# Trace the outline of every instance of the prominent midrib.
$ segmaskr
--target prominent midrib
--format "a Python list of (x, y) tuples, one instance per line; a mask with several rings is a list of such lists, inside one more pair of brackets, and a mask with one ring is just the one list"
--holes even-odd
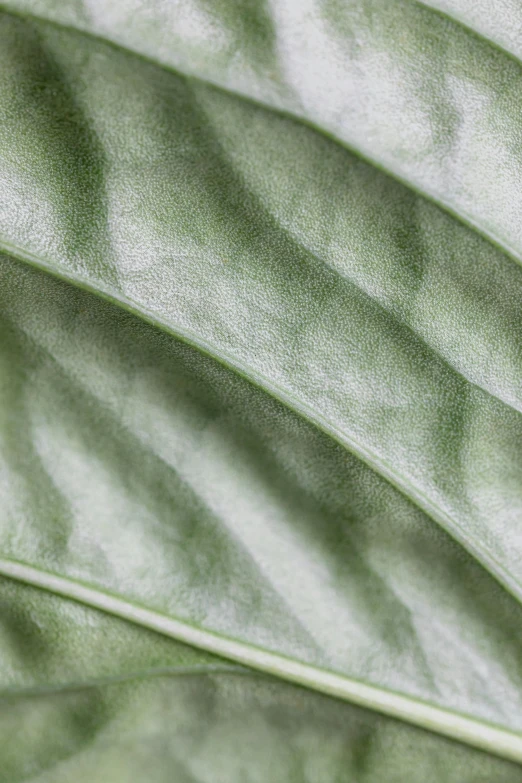
[(426, 514), (472, 555), (517, 601), (522, 602), (522, 584), (491, 554), (486, 545), (470, 537), (463, 527), (410, 481), (395, 471), (390, 463), (358, 442), (311, 407), (235, 356), (212, 344), (193, 331), (162, 319), (155, 313), (110, 289), (50, 262), (15, 245), (0, 237), (0, 249), (15, 259), (28, 264), (112, 303), (142, 320), (195, 348), (205, 355), (241, 376), (250, 383), (268, 394), (331, 438), (366, 464), (389, 483), (413, 504)]
[(516, 762), (522, 763), (522, 735), (505, 728), (454, 712), (411, 697), (359, 681), (210, 631), (199, 628), (186, 622), (136, 604), (121, 597), (85, 583), (51, 573), (27, 564), (9, 559), (0, 558), (0, 574), (100, 610), (192, 646), (286, 681), (294, 683), (406, 722)]
[[(208, 85), (228, 95), (232, 95), (279, 115), (288, 117), (303, 124), (351, 152), (354, 155), (425, 199), (431, 202), (449, 214), (455, 219), (481, 236), (517, 264), (522, 265), (522, 251), (510, 245), (498, 235), (481, 225), (468, 213), (456, 209), (455, 205), (444, 199), (440, 193), (431, 192), (418, 182), (408, 178), (392, 168), (387, 163), (351, 141), (343, 139), (327, 128), (320, 125), (306, 116), (253, 97), (247, 93), (179, 66), (175, 66), (131, 47), (120, 41), (100, 34), (94, 30), (62, 22), (56, 19), (15, 9), (0, 1), (0, 12), (25, 20), (37, 22), (95, 40), (176, 75)], [(435, 8), (420, 0), (412, 0), (427, 11), (446, 18), (468, 31), (472, 35), (483, 40), (489, 45), (493, 46), (511, 59), (516, 59), (512, 54), (474, 29), (448, 13)]]

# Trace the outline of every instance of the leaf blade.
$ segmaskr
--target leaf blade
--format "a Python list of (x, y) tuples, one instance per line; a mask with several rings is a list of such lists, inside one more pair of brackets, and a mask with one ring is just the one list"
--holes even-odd
[[(113, 299), (226, 363), (368, 461), (432, 516), (518, 596), (519, 563), (516, 545), (522, 462), (520, 430), (520, 269), (467, 230), (311, 132), (200, 85), (163, 73), (92, 41), (42, 25), (21, 24), (6, 15), (2, 23), (6, 80), (0, 98), (5, 111), (2, 188), (9, 197), (1, 221), (7, 247), (32, 263)], [(361, 587), (371, 583), (361, 572), (347, 591), (332, 589), (329, 576), (312, 566), (305, 542), (313, 529), (296, 488), (285, 502), (278, 497), (275, 465), (262, 449), (253, 470), (253, 446), (231, 439), (245, 459), (245, 476), (260, 487), (277, 524), (256, 509), (246, 483), (238, 492), (239, 465), (205, 488), (191, 465), (183, 467), (150, 419), (141, 431), (123, 409), (114, 388), (118, 358), (113, 337), (94, 331), (101, 362), (91, 367), (108, 388), (94, 393), (81, 359), (71, 361), (72, 339), (63, 336), (78, 300), (58, 286), (50, 301), (63, 322), (57, 326), (41, 303), (23, 313), (16, 284), (34, 285), (4, 257), (6, 354), (37, 357), (47, 404), (39, 412), (24, 381), (22, 365), (11, 374), (33, 416), (17, 434), (8, 420), (2, 434), (13, 487), (24, 482), (16, 465), (17, 452), (33, 467), (56, 519), (72, 528), (70, 550), (64, 558), (58, 534), (43, 528), (29, 508), (19, 532), (20, 513), (15, 499), (6, 514), (4, 553), (44, 569), (57, 557), (62, 578), (83, 578), (103, 589), (117, 583), (124, 573), (101, 522), (108, 512), (103, 503), (88, 513), (83, 490), (75, 484), (74, 472), (90, 476), (89, 455), (107, 498), (128, 515), (132, 530), (140, 529), (129, 500), (134, 499), (154, 531), (158, 524), (169, 541), (166, 507), (151, 494), (154, 486), (175, 486), (180, 510), (190, 492), (200, 520), (219, 522), (211, 534), (226, 545), (222, 552), (251, 574), (252, 584), (229, 605), (233, 614), (261, 600), (280, 636), (274, 641), (270, 626), (247, 629), (272, 656), (294, 648), (304, 667), (335, 659), (340, 670), (365, 671), (364, 652), (373, 633), (400, 664), (398, 676), (407, 701), (417, 689), (445, 709), (461, 700), (467, 711), (519, 729), (515, 707), (519, 686), (505, 707), (484, 674), (484, 656), (501, 682), (517, 682), (516, 653), (493, 656), (505, 639), (505, 618), (520, 610), (480, 575), (481, 610), (464, 624), (482, 621), (489, 637), (487, 655), (462, 636), (459, 641), (475, 658), (476, 672), (463, 674), (454, 644), (449, 655), (464, 692), (453, 696), (417, 626), (423, 616), (402, 593), (394, 607), (402, 621), (396, 639), (370, 595), (371, 621), (366, 629), (357, 617)], [(167, 615), (187, 612), (208, 634), (222, 623), (231, 640), (237, 617), (219, 619), (216, 593), (197, 604), (185, 599), (184, 570), (180, 593), (160, 596), (159, 584), (140, 574), (138, 570), (122, 579), (128, 596), (152, 593), (152, 612), (167, 604)], [(303, 602), (277, 562), (277, 541), (288, 546), (296, 563), (311, 567), (305, 594), (317, 611), (322, 600), (341, 614), (360, 639), (340, 641)], [(342, 573), (332, 554), (333, 535), (364, 549), (366, 542), (360, 526), (373, 506), (368, 492), (366, 512), (354, 506), (355, 536), (334, 522), (340, 509), (328, 513), (324, 541), (312, 535), (313, 549), (332, 558), (333, 574)], [(388, 491), (390, 519), (400, 528), (402, 514), (429, 528), (429, 522)], [(238, 497), (269, 538), (264, 546), (247, 527), (229, 501)], [(138, 452), (153, 479), (147, 489), (131, 459), (122, 458), (125, 444)], [(369, 680), (386, 692), (382, 652), (370, 666)], [(85, 404), (102, 449), (78, 417), (77, 395)], [(444, 538), (435, 533), (444, 574), (453, 560)], [(7, 407), (22, 423), (23, 408), (7, 383)], [(386, 571), (385, 588), (375, 588), (390, 602), (399, 578)], [(168, 430), (183, 432), (182, 420), (171, 419), (160, 403), (157, 407)], [(493, 591), (503, 618), (492, 621), (485, 592)], [(148, 412), (158, 390), (153, 384), (137, 397)], [(340, 236), (336, 244), (330, 221), (333, 195), (341, 200), (334, 227)], [(457, 274), (447, 262), (449, 240), (456, 240)], [(480, 703), (472, 687), (475, 674), (491, 702)], [(121, 119), (131, 123), (124, 148), (119, 144)], [(95, 533), (82, 554), (77, 542), (93, 526)], [(63, 423), (49, 391), (66, 401)], [(181, 515), (173, 530), (185, 542), (187, 524)], [(126, 463), (137, 484), (131, 489), (121, 477)], [(212, 577), (220, 587), (226, 570), (213, 568)], [(100, 428), (102, 419), (114, 438), (111, 444)], [(98, 564), (94, 547), (101, 546), (106, 561)], [(368, 239), (376, 220), (382, 235)], [(264, 172), (278, 162), (277, 178)], [(145, 533), (149, 546), (156, 547), (155, 535)], [(377, 586), (379, 569), (368, 568)], [(324, 502), (314, 499), (316, 516)], [(66, 458), (76, 467), (68, 476)]]

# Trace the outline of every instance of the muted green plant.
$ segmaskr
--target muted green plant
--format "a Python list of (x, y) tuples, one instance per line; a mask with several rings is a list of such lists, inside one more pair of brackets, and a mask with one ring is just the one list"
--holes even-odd
[(8, 0), (0, 17), (0, 575), (0, 781), (202, 783), (513, 783), (522, 779), (522, 48), (522, 6), (513, 1), (397, 0)]

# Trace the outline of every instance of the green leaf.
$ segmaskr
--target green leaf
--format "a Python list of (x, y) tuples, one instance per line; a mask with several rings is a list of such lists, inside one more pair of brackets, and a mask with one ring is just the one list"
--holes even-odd
[(117, 2), (6, 2), (0, 20), (0, 452), (0, 597), (1, 781), (254, 781), (461, 782), (522, 780), (522, 722), (522, 389), (521, 68), (510, 29), (516, 9), (501, 23), (464, 1), (439, 3), (442, 14), (417, 2), (248, 2)]

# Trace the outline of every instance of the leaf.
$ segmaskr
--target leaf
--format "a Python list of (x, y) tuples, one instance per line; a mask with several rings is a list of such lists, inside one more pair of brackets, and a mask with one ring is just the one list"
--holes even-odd
[(7, 3), (0, 24), (1, 343), (0, 434), (2, 620), (3, 780), (172, 780), (279, 780), (515, 781), (521, 769), (496, 757), (522, 762), (521, 584), (520, 531), (522, 520), (521, 314), (522, 280), (519, 205), (520, 64), (502, 50), (503, 35), (461, 6), (454, 19), (414, 2), (304, 3), (208, 3), (158, 4)]
[[(72, 686), (26, 690), (7, 697), (0, 718), (3, 739), (7, 738), (2, 756), (1, 780), (28, 779), (42, 781), (90, 781), (103, 774), (112, 780), (132, 781), (141, 776), (153, 780), (263, 781), (266, 774), (282, 780), (373, 780), (389, 776), (391, 769), (397, 780), (432, 781), (490, 780), (511, 783), (518, 770), (513, 766), (425, 732), (308, 691), (221, 664), (205, 663), (198, 653), (119, 620), (30, 588), (6, 582), (3, 607), (13, 605), (15, 615), (33, 618), (23, 629), (15, 619), (10, 628), (40, 653), (48, 642), (48, 652), (32, 658), (32, 671), (56, 678), (57, 673), (39, 668), (55, 660), (73, 679)], [(106, 678), (88, 683), (74, 675), (102, 659), (110, 641), (122, 654), (117, 661), (106, 656), (103, 668)], [(171, 666), (146, 670), (152, 652), (159, 661), (161, 647)], [(54, 656), (56, 638), (52, 632), (45, 636), (53, 621), (60, 626), (60, 651)], [(126, 667), (131, 644), (134, 665), (146, 668), (139, 675)], [(111, 677), (106, 673), (117, 668), (127, 676)], [(41, 615), (47, 624), (39, 627)]]

